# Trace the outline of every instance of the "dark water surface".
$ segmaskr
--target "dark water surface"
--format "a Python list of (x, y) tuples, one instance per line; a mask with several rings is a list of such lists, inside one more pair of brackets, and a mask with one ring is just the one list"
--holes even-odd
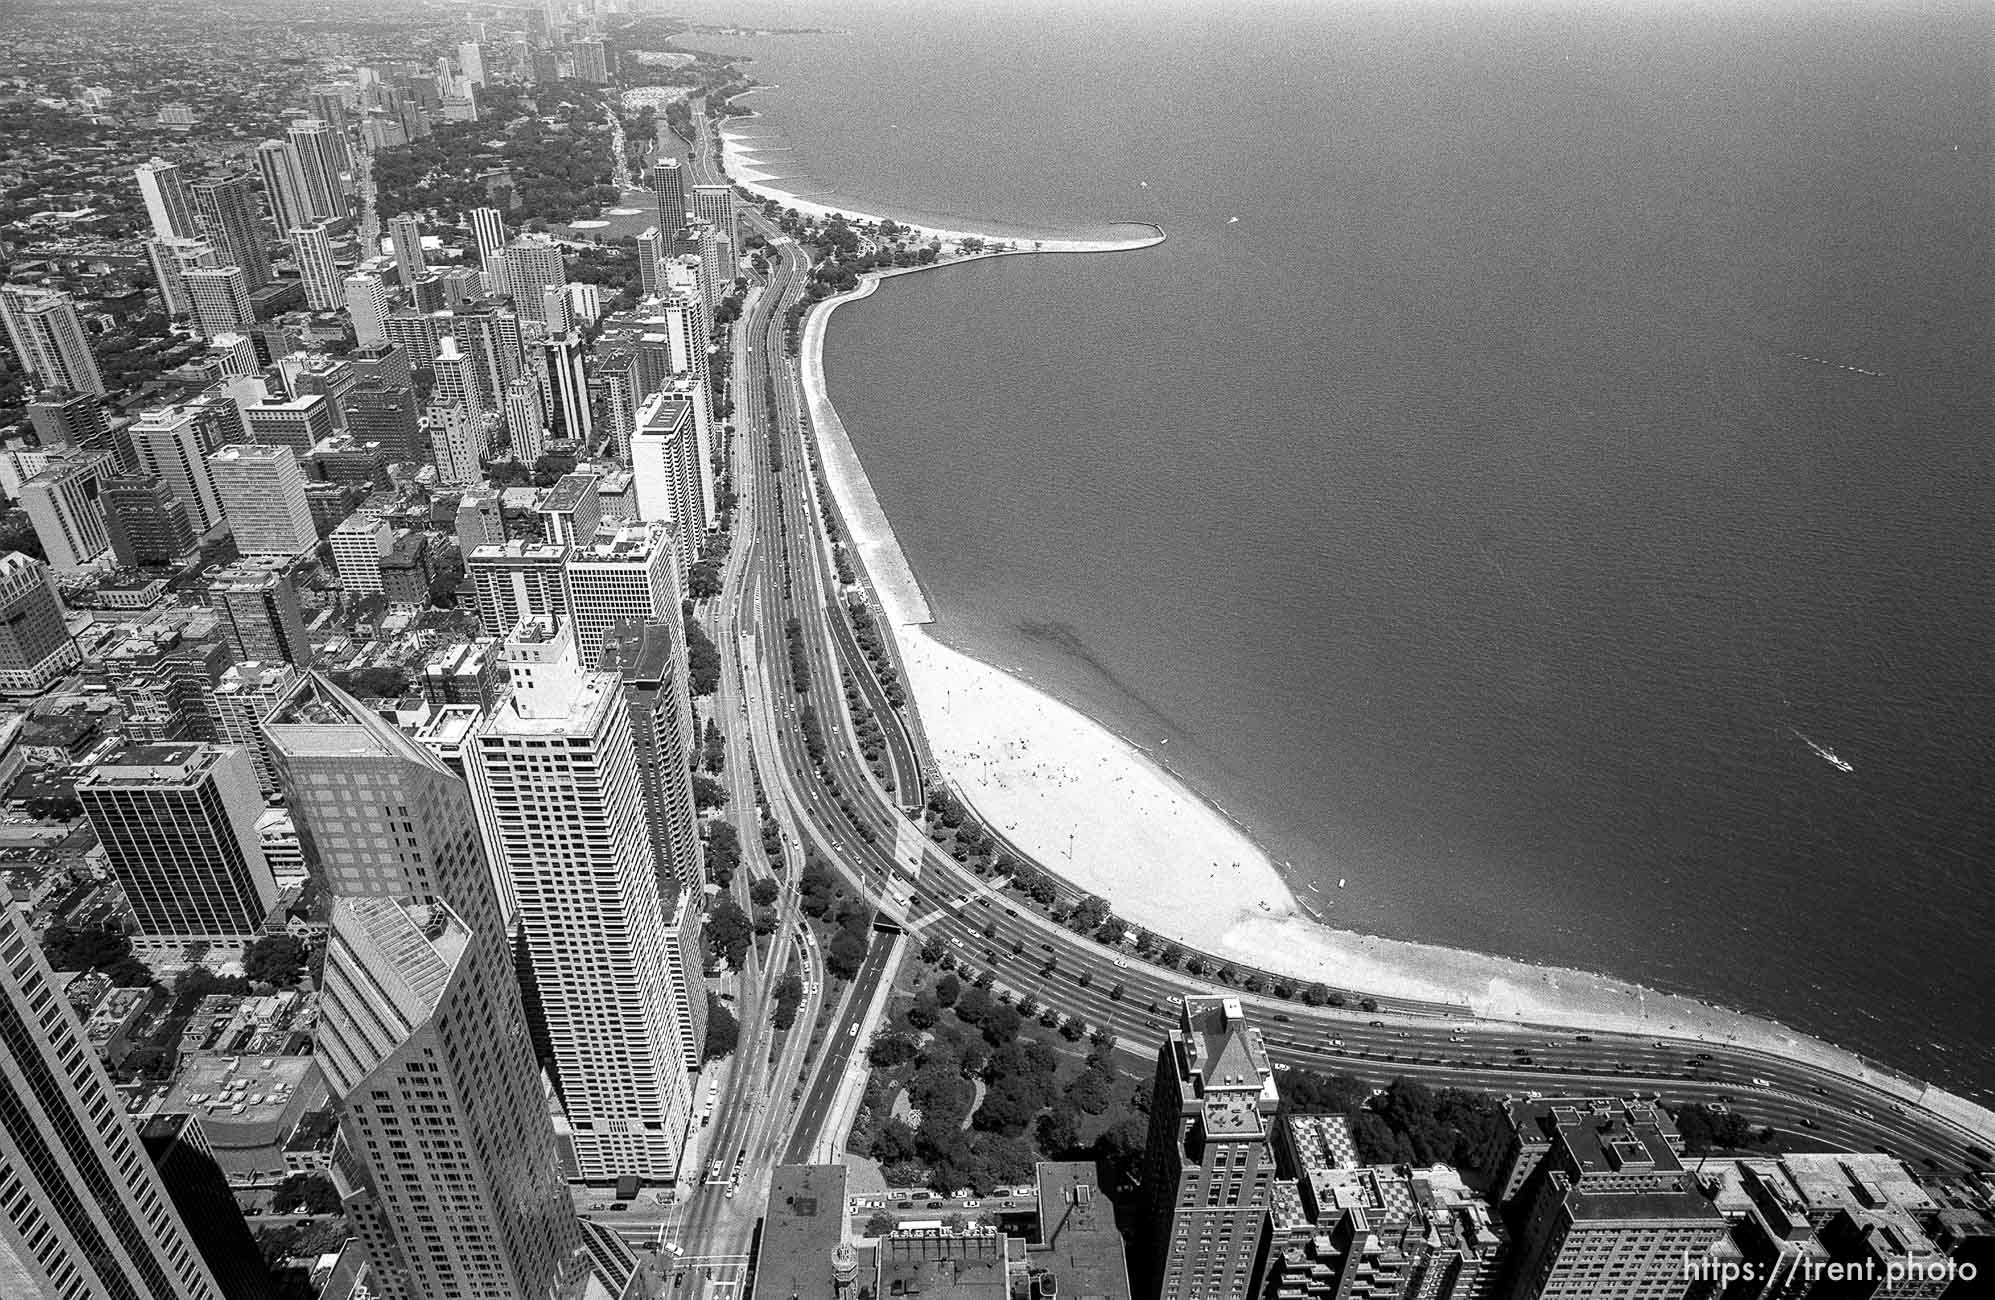
[[(1300, 881), (1349, 878), (1331, 916), (1354, 928), (1608, 971), (1774, 1016), (1986, 1098), (1995, 1081), (1987, 991), (1995, 966), (1995, 653), (1995, 383), (1991, 383), (1988, 15), (1966, 7), (1247, 6), (1230, 17), (1130, 8), (1072, 13), (1007, 5), (841, 15), (853, 35), (704, 43), (755, 54), (760, 134), (806, 193), (899, 216), (1082, 231), (1125, 217), (1160, 222), (1170, 241), (1143, 254), (1006, 259), (897, 280), (839, 314), (826, 349), (833, 394), (950, 640), (1035, 680), (1149, 746), (1243, 820)], [(823, 11), (766, 11), (761, 21), (826, 22)]]

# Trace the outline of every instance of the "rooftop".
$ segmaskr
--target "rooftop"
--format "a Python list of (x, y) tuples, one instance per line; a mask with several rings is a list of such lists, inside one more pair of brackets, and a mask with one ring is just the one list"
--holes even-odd
[(764, 1218), (752, 1300), (832, 1300), (834, 1256), (844, 1242), (847, 1170), (841, 1165), (780, 1165), (775, 1168)]
[(161, 1110), (192, 1110), (208, 1125), (220, 1123), (259, 1124), (276, 1120), (292, 1104), (300, 1090), (308, 1087), (317, 1066), (311, 1056), (241, 1057), (222, 1055), (192, 1055), (184, 1058), (180, 1071), (161, 1102)]
[(1881, 1152), (1861, 1153), (1792, 1154), (1781, 1157), (1781, 1166), (1811, 1211), (1819, 1213), (1843, 1207), (1855, 1211), (1893, 1208), (1924, 1211), (1935, 1208), (1935, 1202), (1919, 1185), (1899, 1159)]
[(1130, 1289), (1123, 1244), (1117, 1229), (1113, 1204), (1099, 1191), (1099, 1171), (1093, 1162), (1041, 1162), (1036, 1166), (1040, 1208), (1038, 1237), (1027, 1257), (1028, 1268), (1051, 1273), (1057, 1285), (1056, 1294), (1078, 1300), (1128, 1300)]
[(1198, 1100), (1208, 1136), (1251, 1136), (1264, 1132), (1263, 1108), (1270, 1112), (1278, 1101), (1273, 1074), (1259, 1030), (1250, 1026), (1238, 997), (1189, 997), (1184, 1002), (1181, 1031), (1174, 1036), (1181, 1046), (1188, 1100)]
[(580, 507), (584, 500), (594, 492), (597, 477), (593, 474), (571, 473), (563, 476), (550, 488), (540, 507), (543, 512), (552, 513), (571, 512)]
[(221, 752), (218, 748), (196, 743), (128, 744), (115, 751), (78, 781), (79, 785), (88, 787), (145, 783), (187, 781), (217, 761)]

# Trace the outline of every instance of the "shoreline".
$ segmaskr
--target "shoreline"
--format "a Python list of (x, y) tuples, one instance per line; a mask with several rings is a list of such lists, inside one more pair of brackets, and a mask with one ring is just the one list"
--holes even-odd
[[(763, 169), (752, 156), (755, 149), (732, 134), (728, 124), (754, 120), (757, 114), (751, 113), (720, 119), (713, 128), (721, 144), (721, 170), (731, 184), (818, 220), (837, 213), (852, 222), (877, 222), (888, 219), (952, 246), (970, 238), (1008, 246), (965, 256), (993, 256), (1020, 253), (1088, 253), (1134, 251), (1164, 242), (1165, 234), (1161, 227), (1147, 221), (1112, 221), (1107, 225), (1140, 227), (1150, 233), (1125, 237), (1081, 238), (947, 228), (921, 220), (909, 220), (854, 208), (836, 207), (780, 187), (780, 178)], [(898, 270), (930, 269), (925, 268), (894, 268)]]
[[(929, 266), (867, 273), (856, 290), (827, 299), (805, 319), (799, 365), (820, 462), (870, 587), (898, 643), (910, 688), (937, 762), (966, 805), (1048, 869), (1107, 900), (1118, 916), (1213, 956), (1307, 980), (1335, 972), (1328, 982), (1390, 996), (1454, 1004), (1477, 1018), (1513, 1024), (1667, 1035), (1747, 1048), (1811, 1063), (1924, 1107), (1985, 1138), (1995, 1135), (1995, 1112), (1775, 1021), (1597, 973), (1339, 929), (1311, 914), (1245, 828), (1138, 745), (1020, 677), (950, 645), (930, 629), (934, 613), (827, 392), (822, 343), (836, 307), (870, 296), (886, 278), (972, 259), (965, 256)], [(1106, 841), (1101, 857), (1083, 851), (1088, 838)]]

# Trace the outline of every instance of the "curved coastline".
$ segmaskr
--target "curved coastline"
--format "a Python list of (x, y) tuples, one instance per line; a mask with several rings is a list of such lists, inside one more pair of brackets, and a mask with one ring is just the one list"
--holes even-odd
[[(854, 291), (827, 299), (806, 317), (800, 348), (800, 372), (820, 461), (863, 569), (892, 630), (934, 755), (952, 785), (983, 819), (1044, 865), (1109, 901), (1116, 913), (1169, 939), (1264, 970), (1407, 998), (1450, 1003), (1479, 1018), (1523, 1025), (1671, 1034), (1797, 1059), (1860, 1080), (1934, 1112), (1984, 1139), (1995, 1137), (1995, 1111), (1771, 1020), (1596, 973), (1338, 929), (1310, 914), (1248, 831), (1140, 746), (1018, 676), (949, 645), (929, 629), (936, 617), (828, 394), (821, 353), (829, 321), (839, 306), (868, 297), (888, 278), (989, 256), (1042, 252), (1131, 251), (1163, 242), (1164, 231), (1147, 223), (1150, 236), (1129, 240), (1056, 240), (956, 257), (927, 266), (867, 273)], [(738, 146), (727, 142), (728, 174), (740, 186), (817, 216), (834, 211), (742, 174)], [(975, 233), (922, 229), (954, 243)], [(877, 215), (840, 208), (849, 217), (878, 221)], [(1100, 840), (1101, 854), (1088, 853), (1089, 838)]]

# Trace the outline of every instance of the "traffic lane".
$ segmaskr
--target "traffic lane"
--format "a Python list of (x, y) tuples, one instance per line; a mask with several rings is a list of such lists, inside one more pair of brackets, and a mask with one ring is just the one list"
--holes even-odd
[(783, 1163), (801, 1163), (808, 1160), (854, 1051), (860, 1047), (857, 1030), (886, 967), (892, 945), (876, 934), (853, 982), (854, 989), (844, 1014), (837, 1018), (826, 1041), (824, 1055), (810, 1089), (799, 1111), (799, 1124), (791, 1140)]

